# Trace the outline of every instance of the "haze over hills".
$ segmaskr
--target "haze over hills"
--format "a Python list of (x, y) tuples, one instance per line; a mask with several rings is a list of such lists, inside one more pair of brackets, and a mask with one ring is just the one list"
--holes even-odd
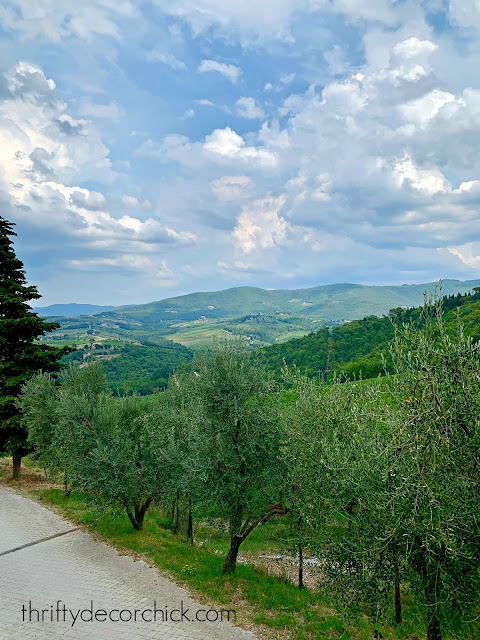
[[(391, 286), (372, 286), (352, 284), (335, 284), (295, 290), (268, 290), (252, 287), (238, 287), (216, 292), (199, 292), (146, 304), (118, 307), (103, 312), (93, 311), (94, 315), (80, 315), (68, 318), (57, 317), (62, 327), (48, 337), (68, 341), (83, 341), (87, 335), (98, 340), (116, 338), (129, 342), (162, 341), (169, 339), (194, 349), (209, 347), (214, 336), (238, 334), (245, 336), (252, 348), (296, 338), (326, 326), (336, 325), (370, 315), (384, 315), (392, 308), (417, 306), (423, 303), (424, 292), (433, 292), (436, 282), (422, 284)], [(480, 285), (480, 280), (461, 281), (457, 280), (445, 280), (442, 284), (442, 294), (447, 295), (466, 292)]]
[(104, 306), (88, 304), (69, 303), (67, 304), (55, 304), (43, 307), (33, 307), (33, 311), (36, 312), (43, 317), (56, 317), (60, 316), (65, 317), (75, 317), (81, 315), (90, 315), (113, 309), (115, 307), (111, 305)]

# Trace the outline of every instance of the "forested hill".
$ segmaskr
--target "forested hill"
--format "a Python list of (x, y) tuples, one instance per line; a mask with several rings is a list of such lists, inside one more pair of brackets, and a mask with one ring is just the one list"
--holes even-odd
[(157, 344), (150, 343), (140, 344), (116, 343), (97, 343), (83, 346), (63, 359), (66, 364), (75, 363), (81, 366), (89, 363), (98, 362), (102, 364), (106, 374), (108, 382), (113, 392), (118, 395), (123, 395), (134, 393), (141, 395), (149, 394), (167, 386), (168, 378), (176, 369), (189, 362), (193, 357), (193, 352), (182, 345), (164, 340)]
[[(324, 328), (301, 338), (290, 340), (284, 343), (263, 348), (255, 352), (253, 356), (268, 367), (275, 370), (279, 378), (284, 360), (287, 365), (297, 364), (301, 371), (311, 376), (322, 376), (327, 368), (330, 377), (334, 374), (367, 378), (376, 376), (383, 371), (382, 354), (389, 365), (389, 341), (394, 337), (394, 325), (419, 316), (420, 308), (409, 309), (395, 308), (384, 317), (368, 316), (361, 320), (356, 320), (337, 327)], [(476, 289), (472, 294), (466, 295), (461, 294), (445, 296), (444, 300), (445, 320), (448, 328), (455, 331), (457, 311), (465, 327), (466, 333), (475, 339), (480, 341), (480, 289)]]

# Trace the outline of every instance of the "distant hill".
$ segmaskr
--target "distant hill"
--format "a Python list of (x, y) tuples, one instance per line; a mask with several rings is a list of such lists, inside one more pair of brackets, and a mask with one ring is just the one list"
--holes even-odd
[(85, 304), (70, 303), (68, 304), (55, 304), (43, 307), (33, 307), (33, 311), (44, 317), (74, 317), (82, 315), (91, 315), (114, 309), (114, 306), (104, 306)]
[[(362, 376), (364, 378), (375, 377), (384, 370), (384, 363), (390, 367), (389, 343), (394, 336), (394, 325), (420, 317), (420, 308), (405, 309), (397, 308), (390, 311), (388, 315), (383, 317), (369, 316), (361, 320), (355, 320), (337, 327), (325, 328), (302, 338), (290, 340), (282, 344), (274, 345), (257, 350), (253, 355), (255, 359), (275, 371), (279, 380), (284, 361), (288, 365), (296, 365), (303, 374), (323, 377), (326, 369), (330, 377), (334, 374), (343, 375), (350, 378)], [(466, 334), (472, 336), (476, 341), (480, 340), (480, 290), (469, 295), (453, 294), (444, 298), (445, 325), (453, 334), (456, 327), (456, 314), (458, 313), (464, 326)]]
[[(298, 337), (327, 326), (334, 326), (370, 315), (381, 316), (396, 307), (411, 307), (421, 305), (425, 290), (432, 293), (436, 283), (390, 286), (371, 286), (352, 284), (335, 284), (295, 290), (268, 290), (252, 287), (240, 287), (214, 292), (200, 292), (141, 305), (118, 307), (92, 315), (58, 319), (63, 327), (47, 338), (82, 341), (89, 336), (101, 339), (117, 338), (129, 342), (141, 342), (168, 339), (194, 349), (209, 348), (214, 337), (241, 334), (252, 349)], [(447, 295), (465, 292), (480, 284), (480, 280), (470, 281), (444, 280), (443, 293)]]

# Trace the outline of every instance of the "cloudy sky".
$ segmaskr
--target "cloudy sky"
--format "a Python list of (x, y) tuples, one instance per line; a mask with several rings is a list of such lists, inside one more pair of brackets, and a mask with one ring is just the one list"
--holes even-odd
[(255, 0), (0, 0), (0, 215), (18, 224), (17, 252), (44, 298), (42, 302), (140, 303), (189, 292), (243, 285), (291, 288), (338, 282), (379, 284), (423, 282), (448, 277), (464, 279), (480, 277), (480, 5), (478, 0), (278, 0), (262, 4)]

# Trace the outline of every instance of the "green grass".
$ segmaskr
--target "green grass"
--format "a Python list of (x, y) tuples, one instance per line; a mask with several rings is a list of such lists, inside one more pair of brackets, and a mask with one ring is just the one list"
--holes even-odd
[[(174, 535), (170, 519), (160, 510), (154, 509), (147, 513), (143, 532), (134, 532), (126, 516), (113, 517), (108, 513), (100, 514), (86, 503), (82, 496), (74, 493), (66, 500), (61, 489), (48, 489), (36, 492), (46, 504), (55, 508), (72, 521), (83, 525), (117, 547), (141, 556), (177, 581), (189, 587), (209, 606), (226, 605), (237, 610), (237, 621), (244, 624), (253, 622), (269, 636), (296, 640), (372, 640), (375, 629), (386, 640), (405, 638), (412, 635), (421, 637), (424, 624), (421, 613), (412, 601), (405, 611), (405, 622), (395, 630), (387, 625), (373, 625), (363, 616), (353, 621), (351, 612), (341, 615), (327, 594), (320, 591), (300, 590), (294, 584), (267, 574), (247, 564), (239, 564), (233, 577), (221, 577), (223, 558), (228, 545), (227, 535), (209, 523), (195, 523), (196, 545), (192, 547), (186, 541), (184, 532)], [(288, 526), (286, 520), (280, 519), (257, 529), (242, 547), (240, 553), (249, 555), (264, 550), (272, 551), (279, 548), (277, 540), (282, 538)]]
[(183, 328), (174, 333), (170, 334), (166, 336), (167, 339), (180, 344), (194, 350), (211, 349), (214, 339), (224, 339), (230, 337), (230, 334), (222, 329), (213, 327), (207, 323), (202, 323), (195, 327)]

